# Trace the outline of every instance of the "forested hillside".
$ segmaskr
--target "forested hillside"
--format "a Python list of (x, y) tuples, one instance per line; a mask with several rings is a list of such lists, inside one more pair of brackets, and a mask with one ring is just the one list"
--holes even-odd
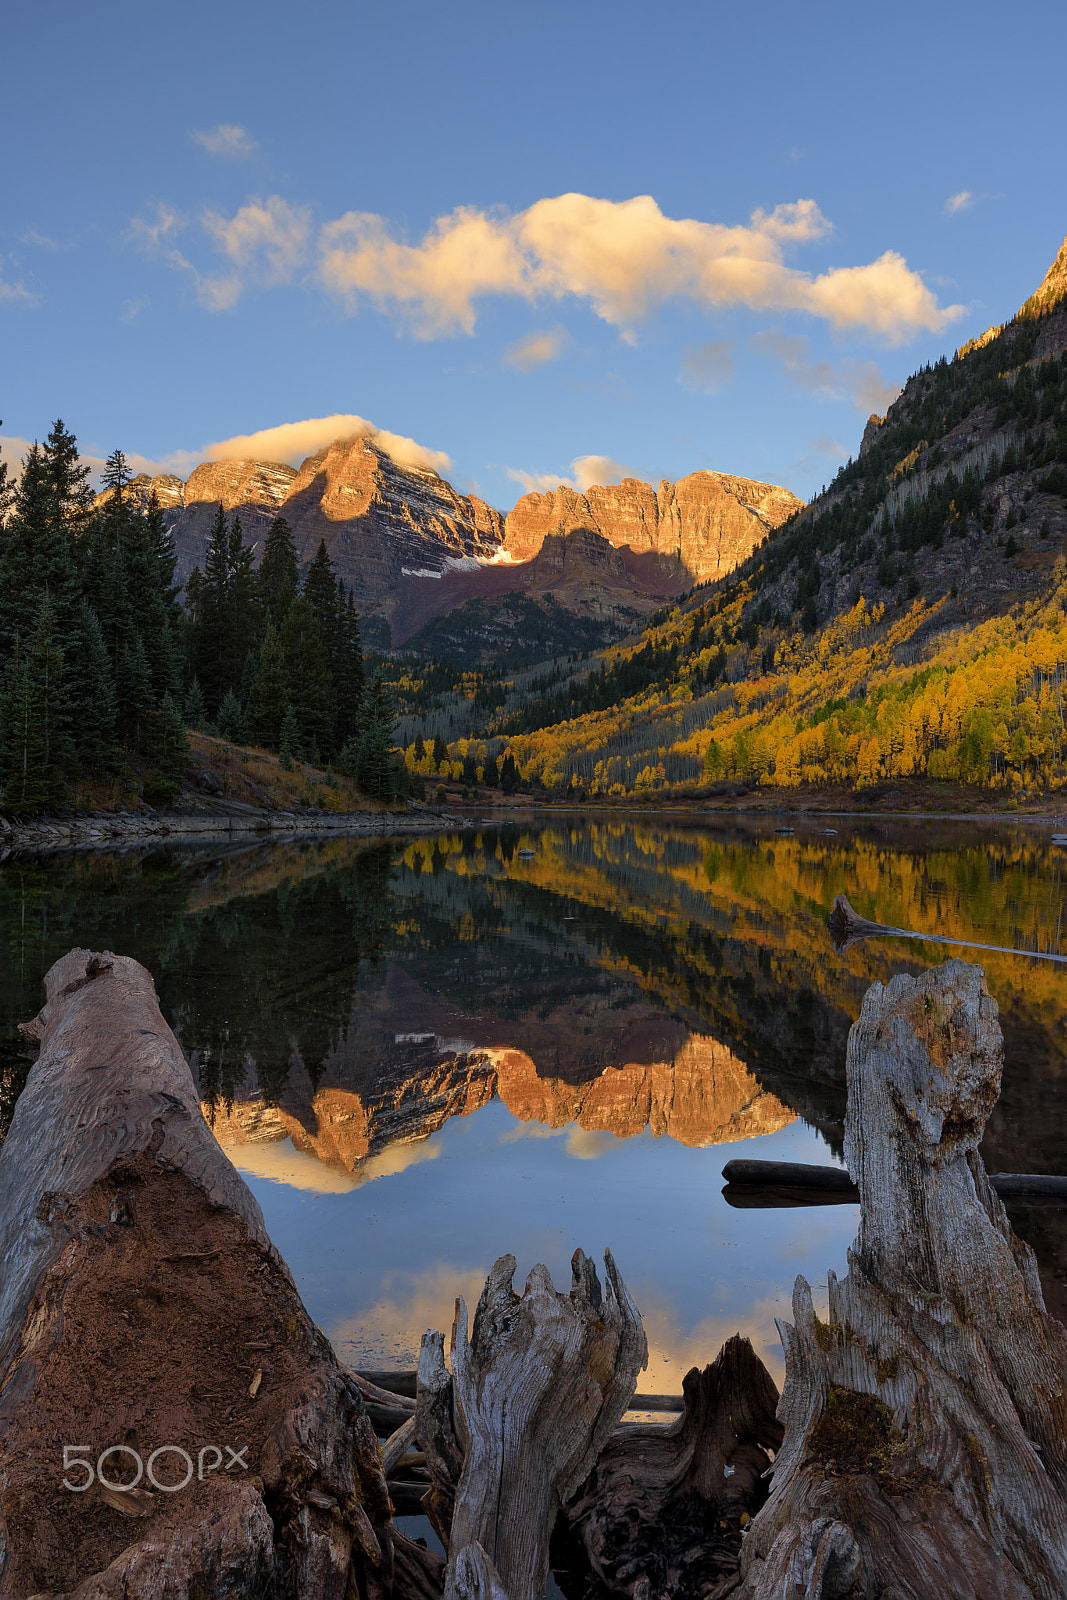
[(859, 455), (840, 470), (833, 484), (724, 582), (700, 587), (638, 635), (606, 651), (511, 679), (469, 675), (446, 691), (409, 667), (401, 689), (402, 730), (422, 737), (406, 745), (408, 767), (429, 775), (428, 739), (439, 736), (450, 771), (514, 771), (516, 784), (600, 797), (838, 784), (862, 790), (913, 778), (978, 786), (1007, 800), (1067, 784), (1062, 688), (1067, 666), (1067, 305), (1061, 288), (1032, 297), (1014, 321), (913, 376), (885, 418), (871, 418)]
[(0, 462), (0, 801), (6, 812), (19, 813), (85, 802), (94, 789), (109, 784), (157, 804), (174, 798), (190, 760), (186, 729), (201, 729), (279, 752), (284, 761), (332, 762), (375, 798), (390, 798), (396, 775), (391, 755), (392, 717), (382, 683), (365, 683), (359, 628), (351, 591), (335, 576), (324, 546), (301, 577), (289, 528), (279, 516), (269, 529), (258, 570), (237, 519), (217, 510), (203, 572), (194, 570), (179, 604), (174, 548), (155, 498), (145, 506), (127, 490), (129, 474), (121, 451), (108, 458), (102, 495), (95, 500), (73, 435), (58, 420), (44, 443), (30, 448), (15, 486)]

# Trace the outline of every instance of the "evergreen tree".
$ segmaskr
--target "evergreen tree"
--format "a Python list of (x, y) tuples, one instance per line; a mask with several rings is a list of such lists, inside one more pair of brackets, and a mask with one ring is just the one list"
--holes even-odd
[(289, 699), (289, 683), (283, 650), (273, 624), (269, 624), (260, 655), (259, 670), (252, 688), (249, 704), (249, 717), (252, 737), (270, 749), (279, 749), (283, 719), (287, 709), (291, 710)]
[(338, 588), (339, 643), (333, 669), (337, 703), (336, 741), (340, 746), (359, 734), (362, 724), (365, 678), (359, 622), (351, 589), (344, 591), (344, 586), (339, 581)]
[(447, 760), (447, 747), (440, 733), (435, 734), (432, 754), (435, 768), (439, 770), (442, 761)]
[(240, 743), (245, 739), (245, 722), (241, 703), (233, 689), (228, 688), (219, 711), (218, 724), (221, 737)]
[(299, 728), (301, 742), (306, 748), (313, 744), (328, 756), (333, 754), (336, 702), (328, 652), (314, 612), (306, 596), (300, 594), (291, 606), (281, 632), (280, 640), (292, 704)]
[(227, 686), (229, 643), (226, 634), (229, 582), (229, 541), (224, 510), (220, 502), (213, 522), (203, 572), (196, 588), (196, 610), (193, 620), (193, 668), (200, 681), (209, 715), (216, 715)]
[(292, 767), (293, 761), (300, 758), (300, 749), (299, 728), (296, 716), (292, 706), (286, 701), (280, 725), (279, 750), (282, 764), (287, 768)]
[(35, 443), (24, 458), (22, 472), (0, 544), (0, 651), (9, 652), (16, 634), (26, 638), (46, 593), (50, 598), (62, 632), (69, 630), (78, 602), (69, 529), (60, 514), (46, 455)]
[(392, 758), (394, 718), (387, 690), (379, 676), (373, 682), (368, 693), (365, 725), (359, 744), (356, 778), (362, 791), (371, 798), (387, 803), (395, 794), (395, 775)]
[(5, 675), (2, 720), (3, 737), (0, 746), (0, 774), (4, 808), (16, 812), (32, 812), (40, 809), (48, 799), (43, 757), (43, 733), (37, 713), (37, 703), (30, 662), (16, 635)]
[(123, 647), (117, 680), (121, 730), (125, 741), (136, 749), (151, 753), (155, 730), (153, 724), (156, 701), (152, 686), (151, 670), (141, 635), (135, 632)]
[(90, 467), (81, 462), (75, 436), (66, 429), (61, 419), (56, 418), (42, 448), (45, 465), (58, 517), (66, 523), (73, 532), (78, 532), (83, 525), (92, 506), (94, 495), (89, 483)]
[(31, 812), (62, 800), (72, 752), (68, 728), (69, 705), (64, 678), (64, 657), (57, 640), (55, 612), (47, 597), (41, 606), (29, 650), (23, 650), (17, 637), (5, 676), (0, 757), (4, 805), (19, 812)]
[(131, 478), (127, 459), (121, 449), (115, 449), (107, 458), (101, 477), (104, 492), (108, 493), (113, 504), (121, 504), (124, 499), (124, 491)]
[(207, 712), (199, 680), (194, 676), (185, 698), (185, 720), (187, 727), (197, 730), (202, 730), (207, 722)]
[(79, 608), (68, 670), (73, 726), (78, 750), (97, 766), (106, 767), (114, 757), (117, 721), (117, 708), (114, 678), (100, 622), (93, 608), (83, 599)]
[(267, 622), (279, 629), (299, 588), (299, 570), (296, 552), (289, 525), (283, 516), (278, 516), (272, 522), (266, 537), (263, 555), (258, 573), (259, 599)]
[(226, 686), (237, 689), (248, 653), (254, 646), (259, 634), (261, 613), (257, 581), (253, 566), (254, 553), (252, 548), (244, 544), (240, 517), (235, 514), (230, 530), (228, 552), (228, 579), (226, 599), (226, 627), (228, 636), (226, 658)]
[(159, 714), (157, 744), (160, 776), (176, 790), (191, 759), (185, 724), (177, 703), (169, 692), (164, 695)]

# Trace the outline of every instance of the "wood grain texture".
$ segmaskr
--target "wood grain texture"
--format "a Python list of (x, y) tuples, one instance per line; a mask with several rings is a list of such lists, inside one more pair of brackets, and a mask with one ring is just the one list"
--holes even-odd
[(780, 1323), (788, 1372), (779, 1412), (786, 1438), (774, 1464), (771, 1496), (745, 1539), (739, 1600), (818, 1600), (822, 1596), (883, 1596), (898, 1600), (1060, 1600), (1067, 1592), (1067, 1330), (1046, 1313), (1033, 1253), (1014, 1236), (978, 1154), (979, 1141), (1000, 1089), (1003, 1049), (997, 1010), (980, 968), (954, 960), (915, 979), (902, 975), (870, 988), (849, 1038), (845, 1155), (861, 1197), (861, 1222), (843, 1282), (829, 1274), (829, 1322), (817, 1320), (806, 1280), (795, 1281), (792, 1324)]
[[(41, 1052), (18, 1103), (0, 1157), (0, 1247), (7, 1269), (0, 1291), (0, 1596), (48, 1595), (51, 1600), (189, 1600), (207, 1595), (246, 1600), (342, 1600), (356, 1584), (367, 1600), (384, 1599), (392, 1582), (392, 1534), (387, 1490), (362, 1395), (302, 1306), (290, 1273), (267, 1236), (258, 1205), (211, 1135), (181, 1049), (160, 1013), (150, 975), (128, 957), (74, 950), (49, 970), (39, 1028)], [(93, 1484), (83, 1496), (64, 1487), (63, 1445), (77, 1441), (94, 1464), (101, 1450), (118, 1444), (146, 1460), (159, 1445), (182, 1447), (196, 1463), (202, 1447), (217, 1449), (217, 1465), (174, 1494), (141, 1488), (134, 1518), (124, 1514), (120, 1491)], [(223, 1448), (243, 1450), (243, 1464), (226, 1474)], [(114, 1480), (123, 1483), (129, 1455), (109, 1467)]]
[(495, 1596), (500, 1584), (510, 1600), (538, 1600), (547, 1583), (549, 1542), (558, 1510), (584, 1482), (633, 1397), (638, 1373), (647, 1363), (647, 1346), (640, 1317), (608, 1251), (603, 1291), (592, 1262), (579, 1249), (572, 1259), (572, 1288), (568, 1295), (558, 1294), (544, 1265), (532, 1269), (521, 1297), (513, 1291), (514, 1256), (500, 1257), (486, 1280), (469, 1337), (466, 1305), (458, 1300), (452, 1364), (454, 1388), (469, 1438), (452, 1521), (445, 1600), (476, 1593)]
[(741, 1518), (753, 1515), (765, 1500), (769, 1453), (782, 1443), (783, 1430), (775, 1415), (779, 1392), (747, 1339), (734, 1335), (704, 1370), (692, 1369), (684, 1379), (684, 1415), (672, 1424), (633, 1424), (612, 1435), (579, 1498), (564, 1509), (569, 1523), (580, 1532), (592, 1571), (608, 1593), (633, 1598), (645, 1582), (657, 1600), (683, 1600), (702, 1596), (736, 1569), (741, 1542)]

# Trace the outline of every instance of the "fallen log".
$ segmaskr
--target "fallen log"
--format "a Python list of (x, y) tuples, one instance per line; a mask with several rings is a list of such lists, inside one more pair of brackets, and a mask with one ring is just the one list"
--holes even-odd
[(1046, 1313), (1033, 1253), (1014, 1236), (977, 1151), (1000, 1088), (1003, 1052), (997, 1009), (980, 968), (952, 961), (915, 979), (902, 975), (870, 987), (848, 1041), (846, 1157), (861, 1194), (860, 1228), (843, 1282), (828, 1274), (829, 1319), (817, 1318), (805, 1279), (795, 1280), (792, 1324), (780, 1323), (787, 1376), (779, 1412), (786, 1436), (774, 1464), (770, 1497), (745, 1538), (737, 1600), (870, 1596), (907, 1600), (1053, 1600), (1067, 1593), (1067, 1330)]
[[(767, 1199), (748, 1202), (752, 1204), (803, 1204), (854, 1203), (860, 1201), (859, 1189), (845, 1169), (821, 1165), (740, 1159), (728, 1161), (721, 1172), (729, 1188), (722, 1191), (731, 1204), (743, 1206), (746, 1202), (738, 1196), (747, 1187), (767, 1193)], [(1067, 1202), (1067, 1176), (1040, 1174), (989, 1174), (988, 1183), (1005, 1202), (1038, 1199)], [(790, 1198), (774, 1199), (779, 1190)]]
[(0, 1404), (0, 1596), (48, 1595), (49, 1600), (193, 1600), (194, 1595), (250, 1600), (341, 1600), (357, 1591), (367, 1600), (389, 1595), (393, 1578), (393, 1535), (387, 1489), (362, 1395), (304, 1309), (287, 1267), (268, 1238), (259, 1207), (205, 1123), (189, 1067), (159, 1010), (150, 974), (127, 957), (73, 950), (51, 968), (37, 1029), (41, 1047), (0, 1154)]

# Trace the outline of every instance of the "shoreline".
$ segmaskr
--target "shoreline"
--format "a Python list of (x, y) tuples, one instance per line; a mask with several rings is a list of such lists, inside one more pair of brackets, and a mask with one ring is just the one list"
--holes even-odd
[(29, 851), (94, 848), (108, 845), (190, 840), (221, 841), (235, 837), (269, 839), (322, 835), (379, 837), (436, 832), (458, 824), (456, 818), (421, 811), (326, 813), (276, 812), (233, 803), (217, 809), (205, 805), (194, 812), (158, 812), (146, 807), (134, 812), (95, 812), (69, 816), (47, 816), (21, 822), (0, 816), (0, 864)]
[[(23, 822), (0, 816), (0, 865), (23, 853), (169, 841), (291, 838), (325, 835), (383, 838), (477, 827), (483, 817), (441, 811), (422, 804), (402, 812), (301, 813), (265, 810), (232, 802), (215, 808), (208, 804), (190, 812), (157, 812), (144, 806), (136, 812), (93, 812), (70, 816), (47, 816)], [(561, 815), (674, 819), (689, 825), (736, 819), (772, 824), (778, 818), (811, 826), (830, 818), (864, 823), (913, 821), (993, 824), (1067, 829), (1067, 816), (1046, 813), (893, 811), (866, 809), (779, 808), (654, 806), (626, 808), (615, 806), (478, 803), (459, 801), (456, 808), (471, 813), (490, 813), (493, 826), (530, 815), (548, 820)]]

